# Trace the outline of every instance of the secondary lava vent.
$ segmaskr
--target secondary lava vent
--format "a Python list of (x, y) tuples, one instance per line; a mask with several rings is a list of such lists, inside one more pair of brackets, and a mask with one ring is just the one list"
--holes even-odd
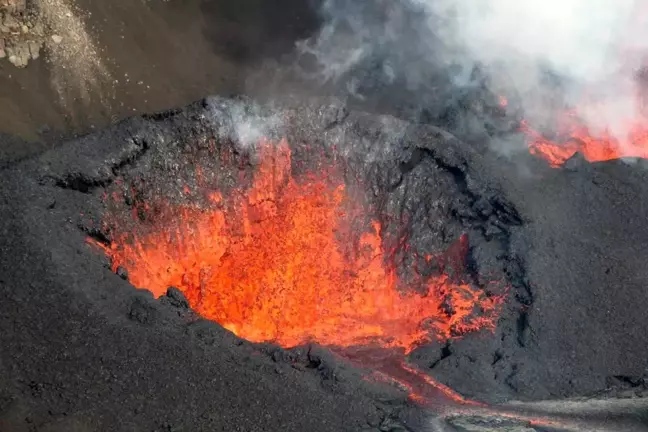
[[(333, 347), (375, 346), (408, 352), (423, 343), (454, 337), (483, 328), (494, 328), (503, 297), (491, 294), (485, 289), (463, 281), (443, 271), (423, 277), (414, 267), (406, 283), (400, 276), (393, 259), (394, 254), (385, 245), (385, 237), (379, 217), (373, 216), (355, 191), (356, 185), (347, 185), (336, 163), (316, 163), (315, 167), (296, 169), (288, 141), (273, 142), (264, 139), (257, 144), (252, 169), (239, 153), (221, 149), (217, 156), (221, 165), (235, 166), (234, 182), (224, 180), (214, 169), (197, 166), (192, 167), (194, 184), (177, 186), (181, 200), (160, 194), (155, 198), (140, 196), (141, 185), (118, 183), (114, 191), (106, 195), (107, 211), (102, 225), (111, 242), (99, 244), (111, 259), (113, 270), (126, 269), (132, 284), (161, 296), (171, 285), (181, 290), (194, 310), (203, 317), (217, 322), (242, 338), (254, 342), (272, 342), (288, 348), (312, 342)], [(430, 254), (420, 259), (447, 261), (450, 254)], [(458, 239), (454, 250), (461, 250), (466, 236)]]

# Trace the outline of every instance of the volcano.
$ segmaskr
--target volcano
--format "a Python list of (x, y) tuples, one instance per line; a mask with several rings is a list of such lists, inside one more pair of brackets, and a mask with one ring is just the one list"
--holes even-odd
[[(523, 172), (497, 154), (472, 147), (441, 128), (350, 110), (337, 100), (285, 100), (264, 106), (245, 98), (211, 97), (181, 109), (127, 120), (107, 130), (78, 139), (1, 172), (0, 301), (1, 342), (0, 371), (8, 378), (0, 383), (0, 430), (431, 430), (467, 430), (466, 419), (481, 415), (481, 422), (535, 430), (644, 430), (647, 350), (645, 268), (641, 251), (648, 241), (642, 198), (648, 195), (645, 166), (612, 161), (591, 164), (584, 159), (556, 169), (540, 163)], [(579, 403), (594, 410), (590, 419), (574, 414), (567, 402), (557, 408), (542, 400), (597, 396), (601, 400)], [(622, 415), (613, 410), (616, 396), (630, 397)]]

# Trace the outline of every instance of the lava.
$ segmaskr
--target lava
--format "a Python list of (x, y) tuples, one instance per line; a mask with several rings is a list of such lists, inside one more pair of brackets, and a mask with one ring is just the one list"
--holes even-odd
[(559, 130), (558, 134), (561, 138), (552, 140), (532, 128), (526, 121), (522, 122), (521, 131), (527, 135), (529, 149), (531, 153), (544, 159), (553, 167), (559, 167), (578, 152), (589, 162), (598, 162), (623, 158), (648, 158), (648, 120), (645, 124), (638, 122), (630, 127), (625, 138), (622, 139), (608, 131), (594, 134), (580, 121), (574, 113), (570, 112), (565, 114), (563, 125)]
[[(520, 131), (525, 135), (530, 153), (546, 160), (552, 167), (556, 168), (561, 166), (578, 152), (589, 162), (599, 162), (624, 158), (648, 158), (648, 117), (638, 113), (633, 116), (637, 119), (628, 119), (624, 121), (616, 121), (616, 128), (620, 132), (613, 133), (610, 127), (604, 127), (598, 132), (591, 131), (579, 112), (588, 112), (607, 111), (603, 105), (612, 102), (604, 100), (596, 103), (585, 101), (575, 108), (567, 109), (555, 115), (553, 139), (549, 137), (532, 127), (527, 120), (522, 120), (520, 124)], [(638, 93), (637, 100), (642, 100), (646, 97)], [(502, 107), (506, 109), (506, 104), (500, 102)], [(646, 104), (641, 101), (641, 107)]]
[(435, 380), (423, 371), (414, 366), (407, 363), (399, 349), (380, 349), (362, 347), (353, 349), (348, 349), (338, 353), (344, 358), (362, 367), (371, 369), (373, 373), (366, 378), (368, 379), (393, 385), (406, 391), (410, 400), (414, 401), (421, 405), (433, 406), (442, 400), (444, 405), (463, 406), (486, 406), (479, 402), (467, 399), (450, 388)]
[(420, 344), (435, 339), (445, 339), (484, 328), (493, 330), (503, 297), (488, 295), (484, 290), (441, 275), (421, 282), (422, 290), (403, 287), (383, 247), (381, 224), (374, 220), (368, 223), (359, 238), (353, 234), (349, 220), (358, 220), (358, 204), (350, 198), (343, 182), (335, 182), (331, 169), (294, 178), (291, 169), (291, 151), (285, 139), (277, 145), (264, 140), (259, 147), (260, 161), (249, 188), (236, 192), (226, 201), (218, 190), (206, 191), (212, 200), (209, 208), (167, 202), (146, 204), (146, 208), (161, 208), (151, 222), (134, 230), (110, 222), (111, 243), (102, 246), (112, 261), (112, 269), (125, 268), (133, 285), (148, 289), (160, 297), (171, 285), (183, 291), (193, 309), (205, 318), (215, 321), (244, 339), (254, 342), (272, 342), (287, 348), (313, 342), (327, 346), (344, 347), (374, 345), (386, 348), (401, 348), (407, 353)]

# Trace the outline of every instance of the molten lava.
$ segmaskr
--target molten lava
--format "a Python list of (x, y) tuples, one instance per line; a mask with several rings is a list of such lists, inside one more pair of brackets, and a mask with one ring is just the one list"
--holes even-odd
[(255, 342), (274, 342), (287, 348), (310, 342), (339, 347), (372, 345), (409, 351), (422, 342), (448, 338), (483, 328), (493, 329), (503, 298), (488, 295), (480, 288), (452, 281), (444, 275), (423, 281), (419, 290), (401, 287), (394, 265), (388, 263), (382, 240), (381, 225), (375, 221), (368, 222), (362, 235), (354, 237), (349, 220), (358, 220), (358, 203), (348, 197), (345, 184), (332, 181), (331, 169), (295, 179), (291, 173), (291, 152), (286, 140), (276, 145), (265, 141), (260, 144), (260, 162), (249, 188), (232, 193), (228, 203), (217, 190), (210, 191), (211, 205), (207, 208), (188, 204), (148, 203), (148, 208), (158, 208), (154, 221), (131, 230), (109, 222), (112, 242), (103, 248), (112, 260), (113, 270), (124, 266), (134, 286), (149, 289), (158, 297), (172, 285), (183, 291), (193, 309), (206, 318), (217, 322), (244, 339)]
[(626, 137), (622, 140), (609, 132), (603, 132), (599, 134), (592, 134), (585, 125), (578, 121), (576, 116), (572, 113), (567, 113), (564, 119), (565, 123), (559, 130), (560, 139), (556, 140), (549, 139), (530, 127), (527, 122), (523, 122), (521, 129), (527, 136), (530, 153), (545, 159), (553, 167), (558, 167), (579, 152), (588, 162), (596, 162), (624, 158), (648, 158), (648, 120), (645, 124), (637, 123), (629, 129)]

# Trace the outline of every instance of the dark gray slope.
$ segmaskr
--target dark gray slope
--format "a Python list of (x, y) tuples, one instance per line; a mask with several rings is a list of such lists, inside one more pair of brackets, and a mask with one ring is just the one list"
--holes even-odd
[[(510, 251), (519, 266), (518, 281), (528, 288), (530, 304), (518, 316), (515, 339), (473, 342), (471, 337), (451, 344), (445, 352), (447, 356), (434, 365), (433, 374), (462, 392), (489, 399), (492, 395), (492, 387), (521, 399), (551, 398), (595, 393), (605, 389), (645, 395), (648, 382), (646, 348), (648, 344), (647, 324), (648, 274), (645, 263), (648, 244), (647, 216), (648, 176), (645, 164), (616, 161), (595, 164), (574, 160), (564, 169), (551, 169), (540, 163), (531, 163), (532, 169), (523, 174), (503, 161), (494, 159), (484, 162), (483, 171), (498, 176), (503, 193), (513, 202), (523, 221), (522, 226), (511, 230)], [(475, 390), (475, 383), (481, 383), (483, 390)]]

